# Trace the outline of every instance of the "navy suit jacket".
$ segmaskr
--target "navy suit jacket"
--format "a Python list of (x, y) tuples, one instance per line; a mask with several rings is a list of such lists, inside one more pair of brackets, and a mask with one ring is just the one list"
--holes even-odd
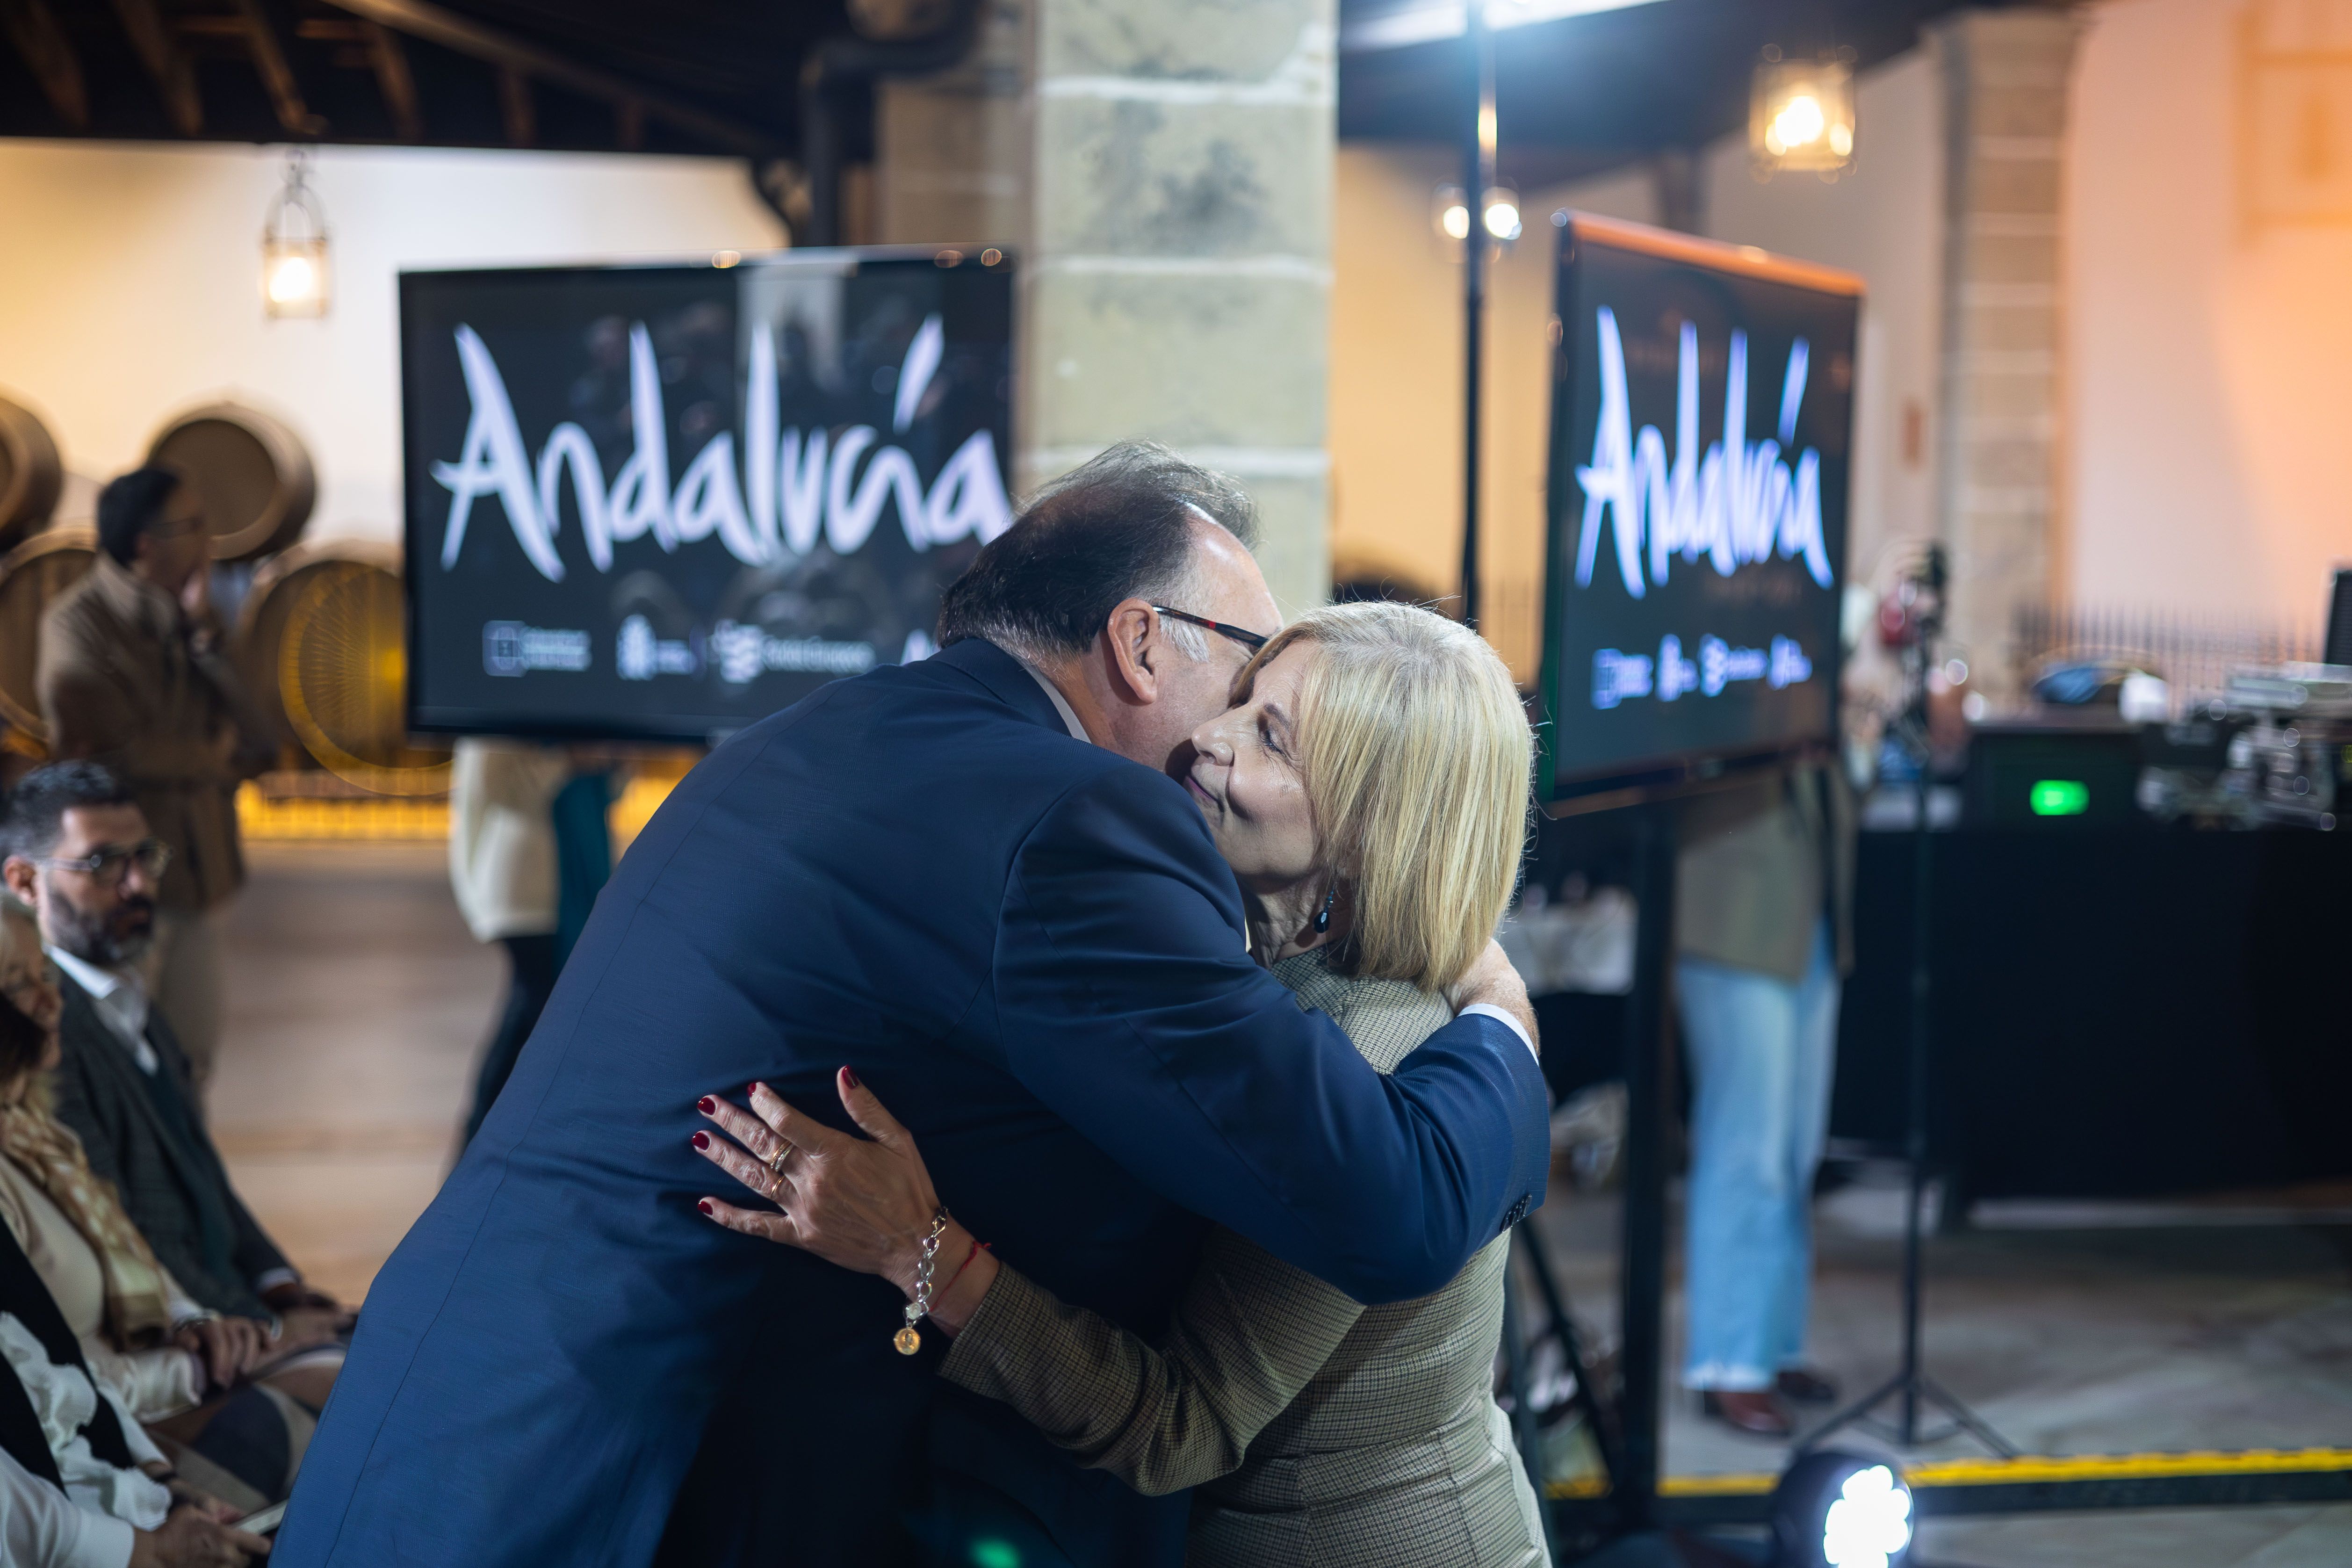
[(1239, 889), (1181, 785), (1069, 735), (1038, 682), (1001, 649), (968, 640), (929, 660), (842, 681), (734, 736), (692, 771), (632, 847), (599, 902), (509, 1084), (452, 1176), (376, 1279), (273, 1557), (275, 1565), (883, 1563), (912, 1553), (905, 1521), (943, 1471), (1004, 1500), (1078, 1563), (1179, 1563), (1185, 1499), (1146, 1500), (1058, 1455), (1005, 1410), (938, 1381), (939, 1334), (912, 1358), (892, 1349), (903, 1300), (891, 1285), (712, 1225), (694, 1203), (733, 1184), (690, 1149), (697, 1098), (765, 1080), (805, 1111), (845, 1127), (831, 1075), (846, 1063), (917, 1135), (940, 1194), (968, 1227), (1049, 1289), (1148, 1334), (1160, 1329), (1193, 1262), (1203, 1215), (1370, 1301), (1431, 1292), (1541, 1195), (1548, 1146), (1545, 1088), (1528, 1050), (1492, 1018), (1458, 1019), (1386, 1079), (1247, 956)]

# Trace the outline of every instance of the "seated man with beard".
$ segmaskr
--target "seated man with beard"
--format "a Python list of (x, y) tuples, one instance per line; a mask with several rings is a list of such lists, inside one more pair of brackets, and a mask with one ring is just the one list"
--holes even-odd
[(184, 1055), (161, 1013), (150, 1006), (135, 964), (153, 930), (155, 889), (170, 851), (153, 837), (128, 788), (108, 769), (90, 763), (66, 763), (42, 767), (19, 781), (0, 820), (0, 879), (9, 894), (34, 910), (63, 988), (62, 1064), (56, 1074), (57, 1116), (79, 1136), (93, 1171), (114, 1185), (128, 1214), (160, 1261), (200, 1305), (217, 1312), (279, 1321), (296, 1343), (347, 1329), (349, 1314), (333, 1300), (308, 1288), (234, 1192), (208, 1131)]

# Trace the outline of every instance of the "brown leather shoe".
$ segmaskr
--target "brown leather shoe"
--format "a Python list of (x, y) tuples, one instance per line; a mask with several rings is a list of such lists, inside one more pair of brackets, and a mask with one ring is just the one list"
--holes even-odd
[(1702, 1406), (1704, 1414), (1725, 1423), (1735, 1430), (1757, 1436), (1784, 1438), (1793, 1434), (1794, 1424), (1771, 1391), (1709, 1391), (1703, 1392)]
[(1827, 1377), (1809, 1368), (1791, 1367), (1780, 1370), (1776, 1376), (1776, 1390), (1783, 1398), (1801, 1405), (1824, 1405), (1833, 1403), (1839, 1394), (1836, 1384)]

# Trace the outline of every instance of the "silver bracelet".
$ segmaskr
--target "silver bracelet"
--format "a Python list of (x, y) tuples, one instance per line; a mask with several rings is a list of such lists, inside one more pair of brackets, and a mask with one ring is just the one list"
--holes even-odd
[(929, 1230), (921, 1240), (913, 1297), (905, 1309), (904, 1325), (894, 1336), (894, 1346), (902, 1355), (914, 1355), (920, 1347), (921, 1337), (914, 1325), (929, 1311), (933, 1271), (942, 1236), (950, 1221), (949, 1213), (943, 1205), (938, 1209)]

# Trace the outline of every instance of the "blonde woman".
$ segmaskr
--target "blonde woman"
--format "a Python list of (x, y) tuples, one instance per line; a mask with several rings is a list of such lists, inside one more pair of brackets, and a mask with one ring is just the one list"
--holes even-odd
[[(1186, 1558), (1192, 1564), (1317, 1563), (1347, 1568), (1519, 1568), (1545, 1561), (1536, 1501), (1490, 1389), (1506, 1289), (1507, 1237), (1487, 1245), (1445, 1289), (1415, 1301), (1369, 1309), (1229, 1232), (1214, 1231), (1167, 1333), (1154, 1343), (1054, 1298), (950, 1219), (931, 1252), (931, 1323), (954, 1340), (942, 1373), (962, 1387), (1007, 1403), (1057, 1445), (1150, 1494), (1198, 1487)], [(1368, 603), (1311, 612), (1268, 642), (1239, 677), (1232, 709), (1197, 731), (1185, 784), (1248, 898), (1252, 949), (1306, 1005), (1328, 1012), (1372, 1065), (1386, 1073), (1452, 1016), (1443, 994), (1478, 957), (1505, 910), (1524, 842), (1530, 736), (1507, 669), (1477, 636), (1424, 609)], [(912, 1300), (940, 1203), (912, 1139), (845, 1068), (840, 1097), (871, 1142), (830, 1131), (754, 1085), (751, 1116), (714, 1095), (705, 1110), (733, 1140), (697, 1135), (705, 1154), (784, 1212), (704, 1201), (715, 1221), (894, 1281)]]

